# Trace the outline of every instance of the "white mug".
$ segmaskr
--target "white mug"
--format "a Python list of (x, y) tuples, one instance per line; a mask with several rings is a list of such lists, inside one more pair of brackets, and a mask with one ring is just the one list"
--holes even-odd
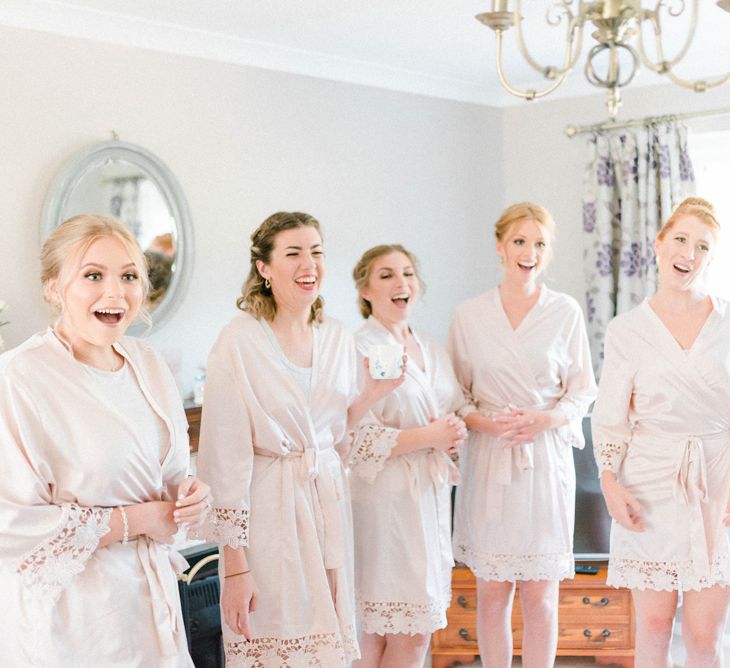
[(381, 344), (377, 345), (372, 345), (368, 348), (369, 370), (371, 377), (375, 379), (397, 379), (402, 375), (404, 346), (400, 344)]

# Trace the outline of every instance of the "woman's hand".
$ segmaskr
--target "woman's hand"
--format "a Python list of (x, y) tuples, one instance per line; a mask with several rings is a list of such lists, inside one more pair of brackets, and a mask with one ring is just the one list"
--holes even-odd
[(361, 391), (358, 396), (348, 408), (348, 428), (353, 429), (375, 404), (393, 391), (405, 381), (406, 373), (407, 355), (403, 354), (403, 361), (401, 377), (394, 379), (375, 379), (370, 375), (369, 368), (369, 360), (366, 356), (363, 363), (365, 368), (364, 384)]
[(210, 510), (212, 499), (209, 486), (195, 477), (189, 475), (179, 483), (178, 490), (178, 498), (175, 504), (174, 519), (179, 525), (188, 526), (195, 526), (201, 523)]
[(251, 639), (250, 626), (250, 613), (256, 610), (257, 590), (253, 575), (249, 572), (244, 574), (227, 576), (223, 578), (223, 590), (221, 600), (221, 606), (225, 622), (233, 633), (243, 636), (247, 642)]
[(505, 414), (494, 416), (493, 422), (502, 427), (499, 436), (505, 446), (511, 447), (533, 442), (537, 436), (553, 427), (552, 415), (548, 411), (530, 410), (519, 409)]
[(454, 454), (458, 452), (465, 442), (467, 435), (466, 427), (463, 421), (453, 414), (449, 414), (438, 419), (433, 419), (426, 429), (427, 435), (426, 439), (430, 447), (432, 447), (450, 454)]
[(644, 531), (645, 527), (642, 520), (643, 509), (633, 495), (619, 483), (614, 473), (610, 471), (603, 471), (601, 475), (601, 488), (609, 515), (621, 526), (629, 531), (640, 532)]
[[(175, 503), (167, 501), (150, 501), (126, 508), (128, 515), (134, 513), (134, 509), (138, 509), (140, 516), (139, 530), (134, 533), (146, 535), (154, 541), (167, 544), (173, 543), (174, 537), (178, 530), (178, 526), (174, 518)], [(132, 517), (130, 517), (130, 529), (132, 524)]]
[(361, 396), (367, 398), (372, 406), (396, 389), (405, 381), (407, 361), (407, 355), (403, 354), (402, 360), (401, 375), (395, 379), (376, 379), (371, 376), (369, 369), (369, 358), (365, 357), (363, 361), (365, 369), (365, 380)]

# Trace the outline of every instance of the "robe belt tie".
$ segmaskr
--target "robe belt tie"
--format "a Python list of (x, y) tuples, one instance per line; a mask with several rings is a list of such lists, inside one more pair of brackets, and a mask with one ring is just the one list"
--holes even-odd
[[(435, 449), (430, 449), (425, 456), (428, 475), (429, 480), (434, 486), (438, 490), (447, 485), (458, 485), (461, 479), (458, 467), (445, 452)], [(403, 458), (406, 465), (409, 484), (409, 490), (413, 499), (419, 500), (421, 492), (421, 478), (418, 473), (420, 459)]]
[[(534, 443), (524, 443), (517, 446), (504, 446), (500, 440), (489, 437), (494, 443), (490, 446), (498, 449), (494, 457), (495, 474), (494, 478), (495, 484), (490, 486), (487, 491), (486, 500), (487, 506), (485, 516), (487, 522), (501, 522), (503, 514), (505, 487), (512, 483), (514, 467), (523, 472), (534, 468)], [(515, 407), (501, 406), (484, 402), (479, 402), (479, 412), (483, 415), (492, 417), (515, 410), (550, 410), (558, 404), (558, 399), (547, 402), (526, 406)]]
[(184, 641), (178, 641), (178, 634), (183, 633), (177, 613), (179, 597), (177, 580), (170, 568), (170, 564), (175, 574), (180, 574), (188, 568), (188, 563), (179, 553), (165, 545), (160, 544), (144, 536), (139, 536), (136, 542), (136, 551), (149, 586), (154, 623), (160, 647), (161, 656), (177, 656)]
[(673, 492), (675, 498), (687, 505), (691, 505), (697, 501), (706, 502), (708, 497), (707, 472), (703, 443), (700, 438), (692, 436), (687, 439), (682, 450), (682, 455), (676, 467)]
[(690, 527), (690, 554), (696, 570), (704, 576), (709, 575), (710, 567), (710, 559), (702, 509), (700, 504), (706, 502), (708, 498), (707, 472), (703, 441), (699, 438), (691, 436), (682, 444), (682, 451), (675, 472), (673, 491), (674, 499), (688, 506), (691, 514)]
[(341, 488), (342, 472), (341, 460), (333, 447), (321, 450), (315, 447), (307, 447), (301, 451), (291, 451), (280, 454), (263, 448), (253, 447), (254, 454), (263, 457), (301, 462), (300, 474), (303, 479), (312, 483), (314, 505), (313, 510), (315, 526), (324, 558), (325, 569), (337, 569), (345, 566), (345, 547), (340, 505), (343, 495)]

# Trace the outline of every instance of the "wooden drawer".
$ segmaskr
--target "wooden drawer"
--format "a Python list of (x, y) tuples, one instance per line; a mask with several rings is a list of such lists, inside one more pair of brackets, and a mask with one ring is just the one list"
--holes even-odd
[[(592, 623), (599, 623), (603, 620), (626, 620), (631, 614), (631, 598), (629, 590), (617, 590), (608, 588), (574, 589), (561, 588), (559, 595), (559, 620), (580, 620)], [(515, 595), (513, 609), (513, 620), (521, 615), (519, 589)], [(465, 597), (465, 603), (470, 600)]]
[(476, 615), (466, 616), (453, 615), (451, 616), (447, 627), (434, 633), (433, 638), (433, 649), (444, 648), (468, 650), (478, 654), (476, 623)]
[[(574, 624), (563, 624), (559, 621), (558, 638), (558, 646), (560, 650), (593, 650), (599, 653), (605, 649), (627, 649), (631, 647), (631, 636), (629, 624), (596, 623)], [(513, 620), (513, 636), (514, 646), (517, 648), (522, 646), (523, 629), (521, 624), (515, 625)]]
[(452, 612), (476, 612), (477, 608), (477, 594), (475, 586), (470, 588), (453, 588), (450, 609)]
[(623, 619), (628, 618), (631, 612), (631, 596), (629, 590), (620, 590), (604, 588), (587, 589), (561, 589), (559, 597), (559, 615), (561, 619), (578, 619), (592, 622), (596, 621)]

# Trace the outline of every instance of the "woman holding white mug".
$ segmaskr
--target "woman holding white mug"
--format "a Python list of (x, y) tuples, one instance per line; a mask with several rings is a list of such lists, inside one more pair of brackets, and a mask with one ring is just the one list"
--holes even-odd
[(406, 351), (409, 361), (403, 384), (372, 407), (360, 424), (350, 461), (355, 543), (356, 602), (361, 625), (361, 658), (356, 668), (417, 668), (423, 665), (432, 632), (446, 625), (445, 612), (450, 602), (450, 582), (453, 563), (450, 538), (451, 518), (450, 491), (459, 474), (449, 455), (456, 453), (467, 435), (462, 421), (453, 414), (464, 402), (445, 350), (433, 340), (413, 330), (408, 321), (423, 288), (415, 257), (400, 245), (379, 245), (365, 252), (353, 271), (361, 313), (367, 320), (355, 337), (360, 357), (369, 357), (369, 370), (374, 376), (395, 374), (398, 368), (389, 369)]

